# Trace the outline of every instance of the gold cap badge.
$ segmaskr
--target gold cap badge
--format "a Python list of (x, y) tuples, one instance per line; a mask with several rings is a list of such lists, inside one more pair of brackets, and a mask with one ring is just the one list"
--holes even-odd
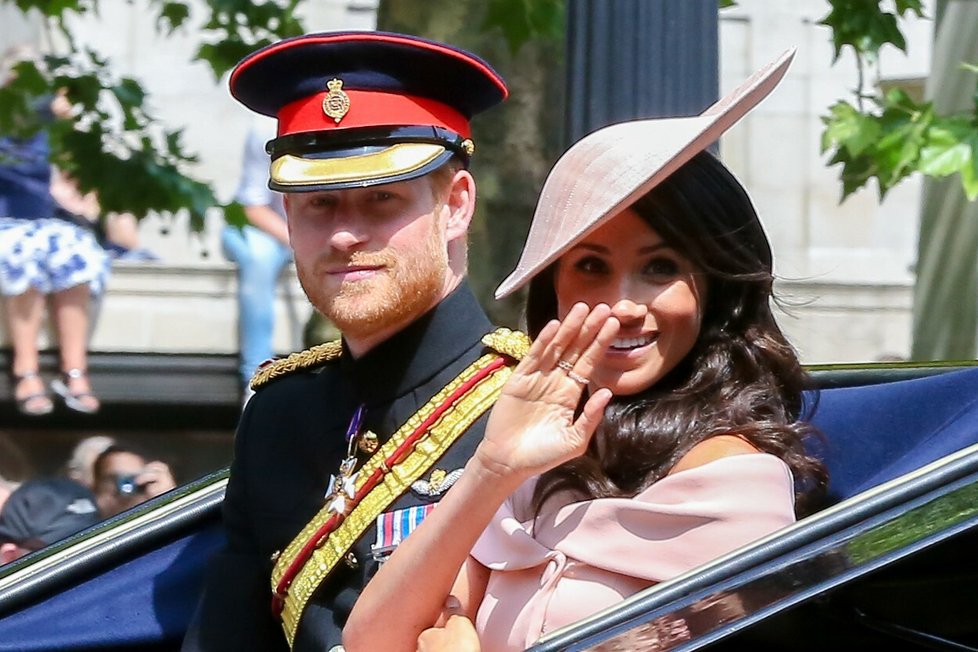
[(350, 108), (350, 98), (342, 89), (343, 83), (340, 79), (335, 78), (327, 82), (328, 92), (323, 101), (322, 105), (324, 114), (333, 119), (335, 123), (339, 123), (343, 117), (347, 114)]

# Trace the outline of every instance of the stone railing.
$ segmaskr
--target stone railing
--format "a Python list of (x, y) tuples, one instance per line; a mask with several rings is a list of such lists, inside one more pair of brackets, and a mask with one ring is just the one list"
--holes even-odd
[[(96, 352), (187, 353), (232, 354), (238, 352), (236, 278), (234, 266), (228, 263), (191, 264), (179, 265), (144, 262), (115, 261), (105, 294), (93, 305), (94, 327), (90, 342), (90, 351)], [(303, 327), (312, 311), (290, 265), (282, 276), (275, 305), (276, 325), (273, 344), (277, 353), (286, 353), (301, 348)], [(53, 348), (51, 331), (47, 328), (41, 338), (41, 348)], [(7, 334), (2, 333), (2, 346), (9, 346)]]
[[(90, 346), (89, 372), (104, 409), (94, 416), (80, 416), (60, 408), (40, 419), (21, 416), (14, 409), (10, 378), (0, 373), (0, 422), (14, 433), (42, 431), (59, 434), (79, 430), (105, 431), (149, 431), (159, 434), (185, 431), (219, 433), (222, 455), (241, 409), (241, 391), (237, 368), (237, 309), (235, 268), (227, 263), (188, 264), (182, 265), (116, 261), (105, 293), (93, 307), (95, 317)], [(301, 347), (301, 332), (312, 311), (297, 282), (293, 268), (288, 268), (283, 274), (275, 304), (276, 324), (275, 351), (284, 354)], [(59, 367), (53, 333), (49, 327), (43, 330), (40, 343), (42, 374), (53, 379)], [(7, 369), (11, 365), (8, 334), (0, 337), (0, 368)]]

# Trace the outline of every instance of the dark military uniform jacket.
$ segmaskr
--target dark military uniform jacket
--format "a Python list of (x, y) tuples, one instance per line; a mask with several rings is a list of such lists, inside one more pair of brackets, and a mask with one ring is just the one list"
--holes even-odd
[[(273, 554), (284, 549), (323, 505), (330, 481), (346, 454), (346, 432), (357, 406), (365, 405), (364, 425), (385, 442), (427, 401), (487, 351), (480, 338), (494, 329), (465, 283), (431, 312), (355, 361), (345, 348), (340, 359), (278, 378), (260, 388), (244, 410), (235, 439), (234, 456), (223, 511), (229, 546), (209, 563), (204, 592), (184, 644), (183, 650), (258, 650), (264, 652), (289, 649), (280, 624), (272, 615), (270, 579)], [(370, 549), (376, 538), (376, 526), (371, 526), (353, 547), (354, 562), (340, 564), (312, 596), (297, 629), (294, 649), (322, 652), (341, 642), (341, 630), (362, 588), (379, 566)], [(430, 478), (431, 472), (461, 469), (482, 438), (488, 410), (461, 436), (422, 478)], [(441, 494), (430, 496), (412, 489), (401, 496), (387, 511), (439, 500)]]

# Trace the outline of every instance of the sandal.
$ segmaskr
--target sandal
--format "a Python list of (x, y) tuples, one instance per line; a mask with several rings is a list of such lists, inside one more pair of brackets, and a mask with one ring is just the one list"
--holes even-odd
[(76, 368), (62, 372), (62, 377), (51, 382), (51, 389), (62, 398), (66, 407), (74, 411), (87, 414), (93, 414), (99, 411), (100, 405), (96, 396), (91, 391), (71, 392), (70, 387), (71, 381), (87, 377), (87, 371)]
[(27, 416), (42, 416), (50, 413), (54, 410), (54, 405), (47, 392), (43, 390), (31, 393), (22, 397), (17, 397), (16, 392), (22, 382), (34, 379), (40, 381), (41, 386), (44, 387), (43, 380), (37, 370), (26, 372), (22, 374), (12, 374), (15, 383), (14, 390), (14, 398), (18, 412)]

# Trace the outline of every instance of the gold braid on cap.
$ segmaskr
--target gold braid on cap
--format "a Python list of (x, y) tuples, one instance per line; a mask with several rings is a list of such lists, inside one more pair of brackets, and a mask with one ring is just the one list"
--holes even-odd
[(251, 389), (255, 390), (271, 381), (294, 372), (313, 368), (339, 358), (342, 350), (341, 340), (337, 339), (332, 341), (317, 345), (299, 352), (295, 352), (284, 358), (267, 363), (256, 371), (250, 382)]
[[(284, 358), (267, 363), (256, 371), (249, 384), (251, 389), (255, 390), (277, 378), (299, 371), (313, 368), (339, 358), (342, 351), (341, 340), (337, 339), (290, 355)], [(531, 342), (526, 334), (506, 328), (499, 328), (484, 336), (481, 341), (488, 347), (515, 360), (521, 360), (528, 350)]]

